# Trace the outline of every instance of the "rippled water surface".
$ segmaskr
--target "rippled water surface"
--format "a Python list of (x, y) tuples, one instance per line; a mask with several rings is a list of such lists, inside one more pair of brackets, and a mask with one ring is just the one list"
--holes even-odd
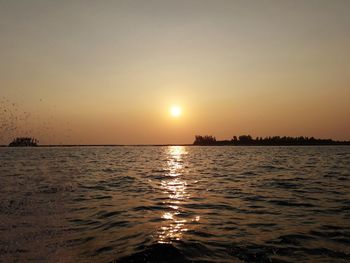
[(194, 147), (173, 146), (169, 147), (84, 147), (62, 148), (0, 148), (0, 262), (122, 262), (350, 262), (350, 147)]

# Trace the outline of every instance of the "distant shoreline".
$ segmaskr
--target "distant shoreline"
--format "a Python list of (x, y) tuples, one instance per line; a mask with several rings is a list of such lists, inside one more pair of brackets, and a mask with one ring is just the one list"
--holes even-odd
[(9, 147), (13, 148), (24, 147), (95, 147), (126, 147), (130, 146), (139, 147), (153, 147), (180, 146), (342, 146), (350, 146), (350, 141), (338, 141), (331, 139), (317, 139), (313, 137), (306, 137), (302, 136), (298, 137), (276, 136), (261, 138), (263, 137), (256, 137), (256, 139), (249, 135), (233, 136), (233, 138), (229, 140), (216, 140), (216, 136), (208, 135), (203, 136), (199, 135), (195, 135), (195, 141), (191, 144), (54, 144), (40, 145), (36, 139), (28, 137), (20, 137), (14, 140), (15, 142), (19, 141), (23, 141), (27, 142), (29, 139), (36, 143), (11, 143), (8, 145), (0, 145), (0, 147)]
[(115, 144), (90, 144), (92, 145), (86, 144), (78, 145), (40, 145), (36, 146), (18, 147), (10, 147), (7, 145), (0, 145), (0, 148), (46, 148), (65, 147), (69, 148), (80, 147), (156, 147), (179, 146), (185, 146), (198, 147), (202, 146), (219, 147), (302, 147), (325, 146), (350, 146), (350, 143), (346, 143), (342, 144), (338, 144), (330, 144), (326, 145), (324, 144), (302, 145), (245, 145), (221, 144), (213, 145), (215, 144), (209, 145), (205, 145), (183, 144), (127, 144), (123, 145)]
[(196, 135), (195, 138), (194, 145), (205, 146), (321, 146), (344, 145), (350, 145), (350, 141), (338, 141), (331, 139), (320, 139), (313, 137), (309, 137), (301, 136), (297, 137), (283, 136), (284, 137), (278, 136), (258, 137), (254, 138), (250, 135), (233, 136), (232, 139), (224, 140), (217, 140), (215, 136), (209, 135)]

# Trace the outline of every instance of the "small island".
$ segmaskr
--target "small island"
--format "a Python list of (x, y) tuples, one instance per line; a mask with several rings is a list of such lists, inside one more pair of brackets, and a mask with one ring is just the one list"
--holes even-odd
[(38, 146), (39, 141), (37, 139), (29, 137), (16, 137), (9, 145), (9, 147), (34, 147)]
[(229, 140), (216, 140), (216, 137), (209, 135), (202, 136), (200, 135), (196, 135), (193, 145), (206, 146), (225, 146), (229, 145), (240, 146), (297, 146), (320, 145), (350, 145), (350, 141), (335, 141), (331, 139), (317, 139), (313, 137), (306, 137), (302, 136), (298, 137), (279, 136), (259, 137), (254, 138), (249, 135), (234, 136)]

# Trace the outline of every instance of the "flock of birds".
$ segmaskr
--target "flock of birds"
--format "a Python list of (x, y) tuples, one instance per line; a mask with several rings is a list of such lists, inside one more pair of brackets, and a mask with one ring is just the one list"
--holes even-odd
[[(45, 144), (51, 143), (58, 144), (63, 144), (62, 139), (65, 141), (70, 139), (71, 130), (69, 127), (69, 123), (66, 123), (66, 127), (60, 127), (60, 135), (57, 134), (57, 130), (54, 125), (56, 121), (52, 114), (47, 114), (51, 111), (45, 111), (45, 117), (42, 112), (31, 111), (25, 109), (18, 103), (13, 101), (3, 96), (0, 100), (0, 145), (6, 145), (16, 137), (35, 137)], [(37, 103), (42, 103), (42, 98), (41, 100)], [(64, 134), (64, 138), (62, 138), (62, 133)]]
[(20, 110), (19, 106), (15, 103), (4, 97), (2, 97), (0, 101), (0, 133), (1, 143), (5, 143), (5, 141), (12, 137), (16, 136), (16, 135), (21, 133), (26, 134), (31, 131), (23, 131), (23, 128), (27, 125), (25, 125), (30, 118), (30, 113), (25, 111)]

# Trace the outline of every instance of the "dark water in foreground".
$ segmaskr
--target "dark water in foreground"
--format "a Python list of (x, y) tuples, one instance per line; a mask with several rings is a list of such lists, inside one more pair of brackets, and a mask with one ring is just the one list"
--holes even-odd
[(0, 262), (110, 262), (114, 260), (122, 262), (331, 262), (350, 262), (350, 147), (173, 147), (109, 147), (0, 149)]

